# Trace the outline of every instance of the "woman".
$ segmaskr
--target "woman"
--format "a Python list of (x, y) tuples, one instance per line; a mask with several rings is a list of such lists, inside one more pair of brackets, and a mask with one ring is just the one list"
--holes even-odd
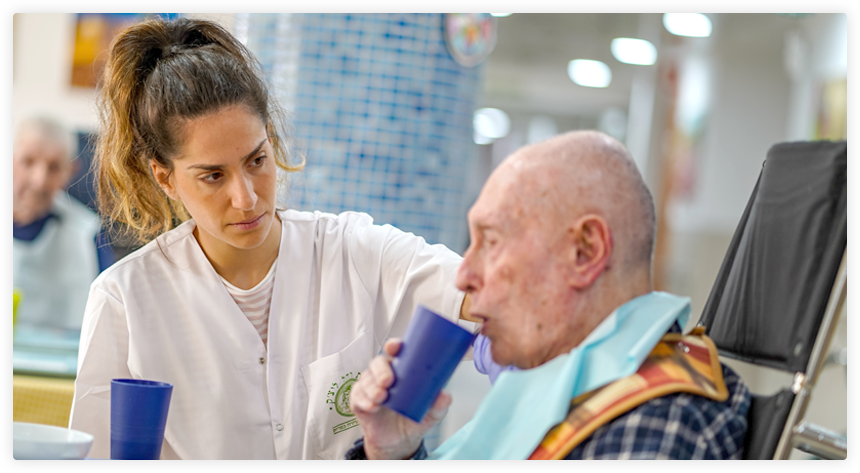
[(205, 21), (182, 19), (170, 22), (155, 20), (135, 25), (119, 35), (111, 46), (99, 103), (102, 127), (95, 152), (102, 213), (135, 229), (148, 244), (109, 268), (92, 285), (84, 318), (70, 427), (95, 435), (91, 457), (109, 457), (110, 379), (135, 378), (170, 382), (174, 387), (161, 457), (196, 459), (243, 458), (279, 459), (340, 458), (361, 433), (348, 406), (349, 388), (388, 336), (402, 334), (419, 302), (456, 321), (464, 298), (453, 286), (459, 255), (387, 225), (375, 226), (368, 215), (350, 212), (338, 215), (281, 210), (276, 207), (277, 168), (292, 172), (303, 167), (288, 164), (289, 151), (256, 61), (247, 49), (219, 26)]

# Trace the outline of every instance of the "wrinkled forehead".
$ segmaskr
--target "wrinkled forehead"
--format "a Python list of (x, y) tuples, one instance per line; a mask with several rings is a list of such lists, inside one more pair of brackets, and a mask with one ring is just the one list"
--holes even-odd
[(475, 203), (470, 210), (468, 216), (470, 224), (480, 226), (504, 227), (509, 228), (523, 223), (527, 216), (527, 209), (530, 205), (529, 196), (532, 187), (526, 175), (527, 171), (509, 161), (504, 161), (489, 177)]
[(599, 184), (599, 176), (591, 169), (578, 163), (565, 163), (558, 159), (547, 145), (536, 145), (522, 149), (502, 162), (489, 178), (469, 215), (469, 221), (477, 224), (486, 222), (498, 225), (506, 224), (511, 227), (530, 228), (540, 231), (549, 231), (560, 218), (572, 218), (587, 210), (594, 210), (590, 204), (595, 198), (588, 192), (593, 180)]

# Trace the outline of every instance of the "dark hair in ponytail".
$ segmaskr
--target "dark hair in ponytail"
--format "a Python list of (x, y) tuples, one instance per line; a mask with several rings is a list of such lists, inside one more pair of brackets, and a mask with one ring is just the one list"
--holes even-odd
[(150, 171), (150, 159), (172, 170), (172, 160), (182, 143), (184, 126), (187, 121), (216, 112), (225, 107), (240, 105), (259, 117), (267, 127), (278, 167), (289, 172), (301, 170), (304, 164), (291, 165), (287, 136), (282, 136), (288, 129), (282, 112), (275, 104), (262, 77), (260, 65), (247, 48), (222, 27), (209, 21), (183, 18), (171, 21), (153, 19), (134, 25), (118, 35), (111, 44), (98, 99), (100, 130), (94, 151), (100, 212), (109, 219), (126, 224), (141, 242), (146, 242), (190, 217), (181, 202), (170, 199), (161, 189)]

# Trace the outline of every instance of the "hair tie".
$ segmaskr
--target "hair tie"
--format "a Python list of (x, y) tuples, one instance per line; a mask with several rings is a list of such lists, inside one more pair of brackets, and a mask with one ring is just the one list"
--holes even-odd
[(180, 52), (180, 48), (176, 45), (169, 45), (161, 50), (161, 59), (167, 59), (174, 56)]
[(154, 70), (160, 61), (167, 59), (176, 55), (182, 50), (178, 45), (169, 45), (164, 47), (159, 47), (155, 46), (147, 50), (143, 56), (140, 65), (140, 73), (139, 80), (144, 82)]

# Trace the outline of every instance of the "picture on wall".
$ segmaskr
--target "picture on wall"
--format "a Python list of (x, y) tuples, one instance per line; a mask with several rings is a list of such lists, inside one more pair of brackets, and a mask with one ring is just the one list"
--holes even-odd
[(115, 36), (124, 29), (133, 24), (154, 16), (158, 17), (171, 18), (179, 16), (176, 14), (107, 13), (79, 13), (76, 18), (75, 35), (73, 51), (71, 83), (73, 87), (95, 88), (106, 62), (108, 47)]

